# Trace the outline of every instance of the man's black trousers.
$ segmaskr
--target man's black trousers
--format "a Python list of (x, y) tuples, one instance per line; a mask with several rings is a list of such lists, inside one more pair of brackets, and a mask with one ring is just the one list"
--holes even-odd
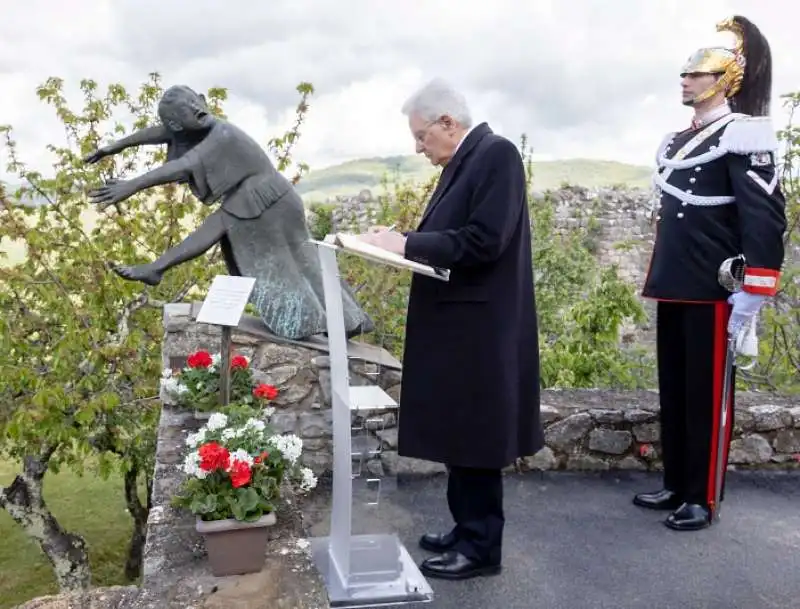
[(449, 466), (447, 498), (449, 508), (456, 524), (453, 532), (458, 540), (454, 549), (470, 559), (496, 565), (501, 563), (502, 538), (505, 521), (503, 507), (503, 479), (501, 469), (481, 469)]
[[(727, 422), (723, 430), (720, 417), (727, 343), (727, 329), (730, 307), (726, 302), (704, 304), (660, 301), (657, 306), (657, 345), (660, 404), (661, 436), (665, 488), (678, 494), (685, 502), (703, 505), (713, 509), (716, 487), (717, 445), (721, 433), (725, 439), (723, 461), (726, 466), (733, 422), (733, 397), (734, 375), (731, 376), (731, 386)], [(724, 474), (722, 488), (724, 492)]]

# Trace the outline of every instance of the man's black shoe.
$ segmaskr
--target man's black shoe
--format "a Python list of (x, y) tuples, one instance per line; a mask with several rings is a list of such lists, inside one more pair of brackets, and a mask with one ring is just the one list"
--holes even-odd
[(420, 568), (422, 573), (428, 577), (453, 580), (461, 580), (479, 576), (499, 574), (502, 566), (474, 561), (455, 551), (448, 551), (440, 556), (429, 558), (422, 563)]
[(452, 549), (456, 542), (455, 536), (452, 532), (445, 534), (440, 534), (428, 533), (423, 535), (418, 544), (424, 549), (431, 552), (440, 553), (440, 554)]
[(711, 511), (704, 505), (683, 503), (680, 507), (667, 517), (665, 521), (665, 525), (672, 529), (682, 531), (697, 531), (709, 527), (711, 523)]
[(676, 510), (682, 503), (681, 499), (673, 492), (665, 489), (651, 493), (642, 493), (635, 496), (633, 502), (636, 506), (654, 510)]

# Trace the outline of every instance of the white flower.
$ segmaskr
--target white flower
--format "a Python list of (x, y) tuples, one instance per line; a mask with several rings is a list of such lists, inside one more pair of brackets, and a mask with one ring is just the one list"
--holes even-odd
[(293, 433), (288, 435), (276, 435), (269, 439), (273, 445), (291, 465), (294, 465), (301, 456), (303, 447), (302, 440)]
[(300, 483), (300, 487), (302, 491), (308, 491), (316, 487), (317, 483), (317, 479), (313, 472), (310, 468), (304, 467), (300, 471), (301, 478)]
[(200, 457), (198, 451), (191, 451), (185, 458), (182, 467), (183, 472), (190, 476), (200, 479), (205, 479), (209, 473), (199, 467)]
[(222, 413), (214, 412), (209, 418), (205, 426), (206, 429), (210, 431), (214, 431), (225, 428), (228, 422), (228, 419), (226, 415)]
[(219, 364), (221, 360), (221, 355), (220, 353), (216, 353), (212, 355), (212, 367), (217, 367)]
[(264, 422), (260, 420), (253, 418), (249, 418), (245, 425), (245, 429), (252, 429), (256, 430), (260, 432), (264, 430), (266, 426)]
[(168, 378), (162, 378), (160, 383), (164, 390), (170, 395), (175, 396), (179, 396), (187, 392), (188, 388), (183, 384), (175, 377), (170, 377)]
[(263, 415), (265, 418), (270, 419), (273, 415), (274, 414), (276, 409), (272, 406), (267, 406), (269, 407), (264, 408)]
[(165, 368), (162, 372), (162, 379), (166, 379), (171, 378), (173, 373), (171, 368)]
[(205, 441), (206, 430), (203, 428), (198, 432), (189, 434), (186, 439), (185, 442), (188, 447), (195, 448), (200, 444), (204, 443)]
[(230, 453), (229, 460), (229, 466), (232, 466), (235, 461), (239, 461), (244, 462), (251, 466), (253, 465), (253, 459), (248, 452), (242, 449), (238, 449)]

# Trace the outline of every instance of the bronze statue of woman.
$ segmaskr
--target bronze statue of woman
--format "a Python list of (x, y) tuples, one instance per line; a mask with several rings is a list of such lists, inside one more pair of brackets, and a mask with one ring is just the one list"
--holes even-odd
[[(156, 286), (170, 268), (198, 257), (220, 242), (229, 275), (253, 277), (257, 280), (250, 299), (271, 333), (285, 338), (300, 339), (327, 332), (321, 270), (316, 251), (310, 244), (303, 203), (290, 182), (280, 174), (257, 142), (236, 126), (212, 115), (203, 96), (185, 86), (173, 86), (165, 91), (159, 103), (158, 112), (162, 124), (142, 129), (125, 138), (98, 149), (84, 159), (89, 164), (133, 146), (167, 144), (167, 163), (133, 179), (110, 181), (88, 194), (100, 210), (118, 203), (147, 188), (168, 183), (187, 183), (192, 193), (206, 206), (220, 202), (220, 207), (182, 242), (149, 264), (113, 267), (120, 277)], [(358, 304), (347, 283), (343, 282), (345, 330), (349, 336), (373, 331), (373, 322)]]

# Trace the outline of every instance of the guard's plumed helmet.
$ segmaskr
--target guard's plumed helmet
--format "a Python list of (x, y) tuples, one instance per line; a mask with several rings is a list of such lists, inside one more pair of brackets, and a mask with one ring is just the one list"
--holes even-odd
[(738, 15), (718, 23), (716, 27), (718, 32), (728, 31), (733, 33), (736, 41), (732, 49), (725, 46), (705, 47), (697, 50), (688, 60), (682, 68), (681, 77), (690, 74), (714, 74), (720, 77), (714, 85), (694, 98), (693, 104), (709, 98), (722, 91), (728, 99), (733, 111), (755, 116), (765, 116), (769, 114), (770, 108), (772, 81), (772, 63), (769, 43), (757, 27), (744, 17)]

